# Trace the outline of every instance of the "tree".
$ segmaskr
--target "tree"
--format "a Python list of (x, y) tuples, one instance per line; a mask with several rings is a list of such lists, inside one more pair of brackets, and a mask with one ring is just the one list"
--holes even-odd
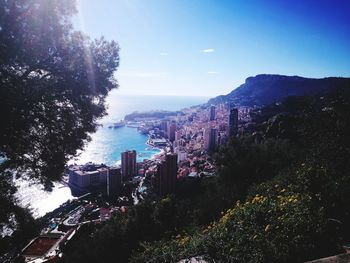
[[(91, 40), (83, 33), (74, 31), (70, 19), (76, 12), (75, 1), (69, 0), (0, 0), (0, 150), (0, 177), (1, 185), (8, 189), (11, 183), (13, 174), (17, 176), (26, 176), (31, 179), (35, 179), (41, 183), (49, 190), (52, 186), (52, 182), (61, 178), (67, 160), (74, 156), (78, 149), (82, 149), (85, 143), (90, 139), (89, 133), (94, 132), (98, 125), (96, 120), (106, 114), (105, 98), (110, 90), (119, 86), (113, 74), (119, 65), (119, 48), (116, 42), (103, 39)], [(8, 191), (0, 196), (3, 201), (9, 200), (12, 192)], [(1, 206), (1, 215), (5, 215), (10, 212)]]

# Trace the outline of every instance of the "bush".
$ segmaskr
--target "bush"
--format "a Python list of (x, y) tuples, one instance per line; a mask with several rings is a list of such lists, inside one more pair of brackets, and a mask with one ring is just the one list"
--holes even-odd
[(225, 262), (297, 262), (306, 258), (315, 248), (314, 243), (320, 236), (326, 224), (323, 207), (319, 205), (315, 197), (308, 194), (303, 194), (275, 185), (266, 189), (266, 195), (257, 194), (253, 197), (248, 198), (246, 202), (242, 204), (239, 202), (232, 208), (223, 213), (221, 219), (209, 225), (193, 236), (185, 235), (177, 237), (169, 241), (162, 241), (155, 243), (143, 243), (143, 250), (133, 256), (132, 262), (169, 262), (200, 255), (207, 258)]

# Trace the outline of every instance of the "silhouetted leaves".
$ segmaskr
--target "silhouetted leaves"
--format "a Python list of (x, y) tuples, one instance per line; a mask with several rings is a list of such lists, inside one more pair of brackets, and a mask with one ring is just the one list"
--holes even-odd
[(105, 114), (105, 97), (111, 89), (117, 87), (117, 82), (113, 75), (119, 63), (118, 46), (114, 41), (108, 42), (102, 38), (98, 40), (90, 41), (88, 37), (79, 32), (74, 32), (69, 19), (75, 12), (75, 1), (32, 1), (2, 1), (0, 8), (1, 19), (0, 24), (0, 90), (1, 94), (0, 101), (0, 154), (5, 157), (4, 168), (17, 170), (17, 175), (25, 174), (37, 178), (49, 189), (52, 181), (60, 178), (66, 161), (76, 153), (77, 149), (81, 149), (89, 137), (88, 133), (94, 132), (97, 126), (96, 121)]
[(0, 137), (0, 229), (9, 222), (9, 218), (15, 216), (16, 222), (20, 224), (21, 211), (12, 195), (15, 189), (12, 185), (13, 176), (23, 176), (27, 179), (34, 179), (43, 184), (48, 191), (52, 188), (52, 182), (60, 179), (67, 161), (90, 139), (89, 134), (97, 129), (97, 120), (106, 114), (105, 99), (109, 91), (119, 85), (113, 75), (119, 64), (118, 45), (113, 41), (107, 41), (103, 38), (92, 41), (82, 33), (73, 31), (70, 19), (76, 12), (76, 2), (71, 0), (54, 0), (50, 1), (36, 0), (0, 0)]

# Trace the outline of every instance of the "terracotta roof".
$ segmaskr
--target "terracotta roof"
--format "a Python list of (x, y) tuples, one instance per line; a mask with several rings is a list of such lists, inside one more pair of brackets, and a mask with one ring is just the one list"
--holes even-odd
[(23, 255), (37, 256), (41, 256), (48, 252), (57, 242), (59, 239), (60, 238), (42, 237), (38, 237), (34, 242), (27, 247), (23, 253)]

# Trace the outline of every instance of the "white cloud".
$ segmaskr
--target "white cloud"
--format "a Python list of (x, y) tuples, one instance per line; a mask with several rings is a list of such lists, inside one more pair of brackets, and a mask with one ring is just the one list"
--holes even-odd
[(207, 48), (209, 49), (203, 49), (202, 52), (207, 53), (211, 53), (215, 51), (215, 49), (211, 48)]
[(159, 55), (164, 56), (168, 56), (168, 53), (164, 52), (160, 52), (162, 53), (159, 53)]
[(208, 71), (207, 74), (219, 74), (219, 72), (215, 71)]

